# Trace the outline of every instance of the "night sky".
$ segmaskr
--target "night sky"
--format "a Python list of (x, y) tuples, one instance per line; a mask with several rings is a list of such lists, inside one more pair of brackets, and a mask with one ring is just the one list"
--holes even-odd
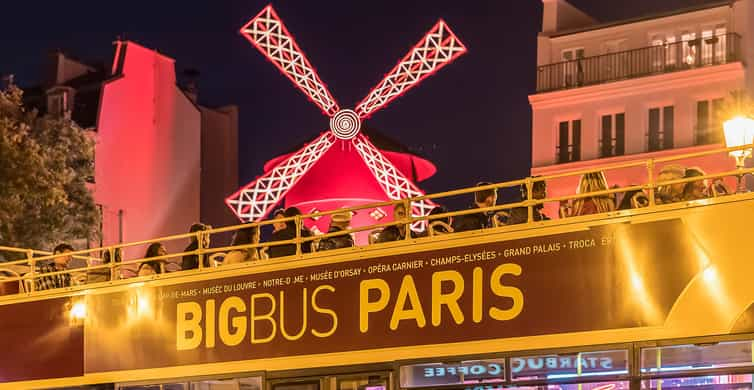
[[(500, 181), (526, 176), (530, 161), (530, 108), (526, 97), (535, 86), (536, 38), (541, 26), (541, 0), (453, 0), (307, 1), (279, 0), (272, 3), (342, 108), (351, 108), (390, 70), (439, 18), (444, 18), (470, 51), (373, 116), (367, 123), (433, 161), (439, 167), (436, 176), (419, 185), (430, 193), (467, 186), (481, 180)], [(327, 127), (327, 118), (238, 33), (238, 29), (269, 2), (259, 0), (229, 1), (188, 1), (180, 2), (131, 0), (127, 2), (61, 1), (56, 2), (4, 1), (0, 29), (0, 73), (14, 73), (20, 86), (32, 85), (40, 81), (47, 52), (59, 49), (82, 59), (109, 62), (112, 54), (111, 42), (119, 36), (158, 50), (176, 59), (179, 78), (183, 69), (196, 68), (201, 72), (199, 98), (203, 105), (237, 104), (240, 108), (240, 181), (242, 185), (262, 173), (262, 163), (316, 136)], [(573, 4), (604, 22), (700, 4), (707, 0), (572, 0)]]

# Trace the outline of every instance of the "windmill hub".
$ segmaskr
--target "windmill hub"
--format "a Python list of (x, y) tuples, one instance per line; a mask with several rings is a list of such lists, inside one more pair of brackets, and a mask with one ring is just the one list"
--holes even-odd
[(342, 109), (335, 113), (330, 120), (330, 128), (333, 133), (338, 139), (347, 140), (354, 138), (358, 133), (361, 126), (361, 122), (359, 116), (354, 110), (348, 109)]

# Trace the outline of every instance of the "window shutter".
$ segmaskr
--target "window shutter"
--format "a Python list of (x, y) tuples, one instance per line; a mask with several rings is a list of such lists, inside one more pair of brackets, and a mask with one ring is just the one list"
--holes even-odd
[(709, 123), (709, 102), (705, 100), (703, 101), (697, 101), (697, 114), (696, 137), (696, 144), (700, 145), (705, 144), (709, 142), (709, 137), (708, 137), (710, 128)]
[(612, 115), (602, 115), (601, 147), (601, 157), (608, 157), (613, 154), (612, 145)]
[(615, 155), (620, 156), (625, 154), (625, 113), (616, 114), (615, 119), (616, 134)]
[(581, 132), (581, 120), (573, 120), (572, 123), (572, 138), (573, 142), (572, 151), (572, 157), (571, 161), (580, 161)]
[(668, 106), (663, 108), (663, 136), (662, 149), (669, 149), (673, 148), (674, 142), (673, 138), (674, 128), (674, 106)]
[(658, 108), (654, 108), (649, 110), (648, 127), (649, 147), (649, 151), (654, 151), (659, 150), (659, 130), (660, 112)]
[(723, 107), (724, 99), (721, 98), (712, 100), (712, 107), (710, 118), (711, 116), (710, 129), (711, 133), (709, 135), (710, 142), (721, 142), (723, 139), (723, 129), (722, 125), (723, 119), (721, 116)]
[(559, 122), (559, 139), (558, 148), (559, 146), (558, 155), (558, 162), (561, 163), (567, 162), (569, 159), (568, 151), (569, 139), (568, 135), (569, 131), (569, 122)]

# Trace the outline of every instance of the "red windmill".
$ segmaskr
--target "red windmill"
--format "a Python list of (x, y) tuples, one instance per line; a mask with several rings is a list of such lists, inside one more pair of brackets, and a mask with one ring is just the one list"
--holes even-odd
[[(254, 221), (264, 218), (285, 196), (287, 206), (298, 206), (305, 214), (315, 210), (321, 211), (385, 200), (393, 200), (419, 196), (424, 193), (403, 173), (410, 169), (422, 171), (413, 179), (420, 180), (434, 174), (434, 167), (428, 161), (388, 152), (383, 154), (361, 131), (361, 122), (430, 75), (467, 51), (465, 47), (441, 19), (354, 109), (341, 109), (338, 105), (272, 7), (268, 5), (241, 29), (241, 33), (330, 118), (330, 128), (295, 153), (271, 160), (265, 167), (265, 173), (230, 196), (225, 202), (242, 221)], [(355, 216), (352, 226), (362, 226), (391, 215), (391, 210), (373, 210)], [(428, 201), (412, 202), (412, 215), (427, 215), (434, 205)], [(322, 231), (327, 222), (323, 217), (320, 221), (307, 221), (308, 225), (319, 224)]]

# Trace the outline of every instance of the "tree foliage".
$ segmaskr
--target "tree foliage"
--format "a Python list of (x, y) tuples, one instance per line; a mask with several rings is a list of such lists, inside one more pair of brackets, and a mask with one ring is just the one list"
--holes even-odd
[(39, 249), (49, 249), (60, 242), (68, 242), (80, 239), (94, 239), (98, 236), (99, 213), (87, 184), (87, 178), (93, 176), (94, 140), (70, 119), (50, 116), (39, 116), (37, 111), (24, 109), (21, 90), (12, 86), (0, 93), (0, 245)]

